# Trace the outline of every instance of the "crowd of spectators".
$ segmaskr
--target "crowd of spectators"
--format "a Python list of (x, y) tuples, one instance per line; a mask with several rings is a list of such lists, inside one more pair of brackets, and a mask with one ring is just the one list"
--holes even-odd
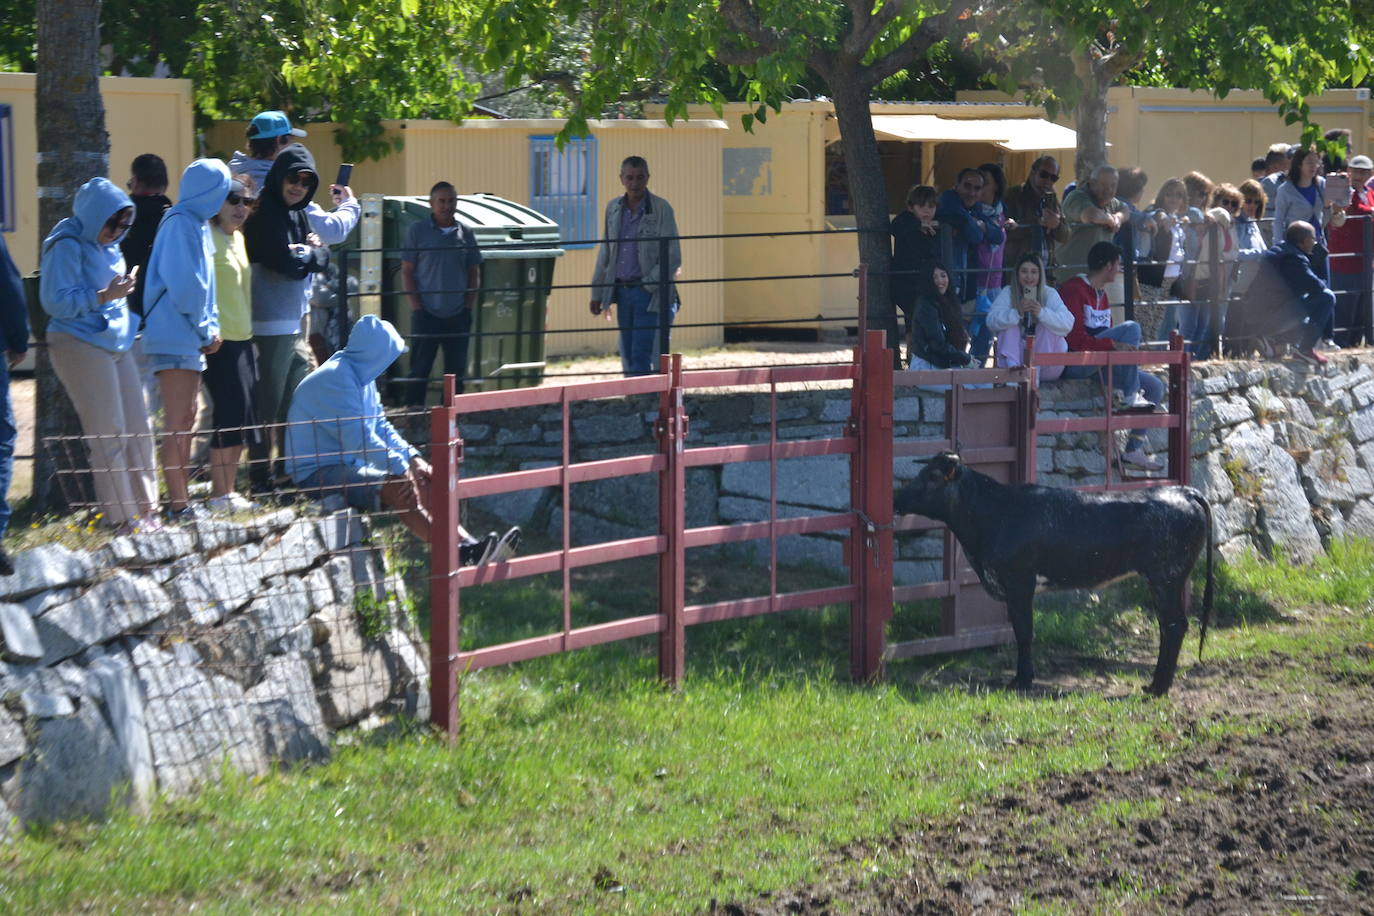
[[(127, 192), (105, 178), (92, 178), (76, 192), (71, 215), (59, 222), (42, 244), (40, 302), (49, 319), (46, 336), (53, 367), (80, 419), (100, 520), (122, 532), (146, 532), (216, 514), (255, 510), (266, 497), (300, 492), (366, 509), (391, 508), (413, 533), (429, 537), (429, 466), (389, 423), (381, 407), (375, 381), (407, 347), (390, 323), (368, 318), (346, 348), (329, 357), (307, 347), (312, 281), (329, 267), (329, 246), (344, 241), (359, 220), (360, 206), (347, 184), (331, 184), (332, 210), (314, 202), (322, 181), (300, 130), (280, 111), (265, 111), (251, 120), (247, 148), (230, 159), (198, 158), (183, 169), (174, 203), (165, 162), (148, 153), (133, 160)], [(464, 563), (500, 559), (515, 551), (520, 531), (477, 538), (458, 527)], [(192, 498), (193, 438), (200, 403), (212, 403), (204, 429), (208, 436), (209, 495), (203, 502)], [(12, 270), (5, 270), (0, 308), (8, 363), (22, 355), (28, 331), (9, 320), (16, 305)], [(464, 259), (458, 301), (467, 308), (480, 281), (480, 255)], [(458, 246), (475, 250), (470, 237), (438, 225), (425, 250)], [(152, 417), (161, 403), (161, 448), (155, 457)], [(402, 255), (412, 279), (421, 253), (408, 250)], [(0, 460), (13, 453), (13, 436), (0, 435)], [(246, 445), (248, 496), (237, 488)], [(447, 307), (412, 294), (416, 311)], [(441, 181), (435, 192), (448, 198), (451, 227), (453, 186)], [(156, 478), (160, 469), (165, 487), (165, 509)], [(0, 501), (0, 535), (9, 513)], [(0, 574), (9, 563), (0, 550)]]
[[(1028, 339), (1042, 353), (1163, 345), (1177, 332), (1195, 359), (1213, 358), (1218, 342), (1227, 354), (1287, 357), (1318, 367), (1327, 364), (1325, 352), (1360, 343), (1368, 333), (1371, 253), (1365, 240), (1374, 208), (1374, 160), (1350, 153), (1348, 131), (1330, 131), (1323, 147), (1276, 144), (1252, 162), (1250, 177), (1236, 185), (1194, 171), (1159, 181), (1151, 203), (1145, 204), (1150, 178), (1142, 169), (1098, 164), (1060, 198), (1060, 164), (1051, 156), (1036, 158), (1022, 184), (1009, 189), (1002, 167), (994, 163), (959, 171), (953, 188), (912, 187), (903, 210), (890, 223), (893, 251), (890, 295), (905, 319), (909, 367), (920, 368), (1021, 365)], [(1115, 370), (1112, 384), (1119, 407), (1137, 410), (1156, 409), (1164, 389), (1152, 375), (1124, 366)], [(1124, 449), (1127, 463), (1154, 467), (1135, 436)], [(1129, 298), (1135, 318), (1124, 321), (1121, 307)], [(1073, 366), (1063, 378), (1095, 371)]]

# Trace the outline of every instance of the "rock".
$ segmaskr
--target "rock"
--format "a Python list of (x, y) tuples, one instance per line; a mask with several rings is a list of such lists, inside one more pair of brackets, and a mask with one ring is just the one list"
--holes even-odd
[(211, 518), (200, 518), (194, 520), (188, 527), (188, 533), (193, 535), (197, 546), (202, 554), (209, 555), (224, 548), (238, 546), (247, 542), (254, 533), (250, 528), (242, 524), (223, 519)]
[(337, 729), (355, 723), (378, 708), (392, 695), (392, 685), (384, 654), (377, 647), (369, 647), (353, 658), (350, 667), (329, 667), (322, 677), (316, 679), (317, 695), (325, 723), (331, 728)]
[(13, 717), (4, 707), (0, 706), (0, 768), (22, 757), (27, 753), (28, 745), (23, 730)]
[(1234, 488), (1230, 478), (1216, 454), (1210, 453), (1204, 457), (1193, 461), (1191, 467), (1191, 482), (1214, 506), (1231, 500), (1234, 496)]
[(104, 565), (118, 565), (128, 567), (148, 566), (163, 563), (189, 555), (196, 551), (197, 544), (192, 532), (184, 528), (168, 526), (158, 531), (118, 537), (114, 538), (103, 550), (108, 561)]
[(341, 603), (351, 604), (354, 598), (354, 590), (352, 562), (348, 555), (332, 557), (323, 567), (331, 584), (332, 600)]
[(21, 705), (26, 717), (30, 719), (42, 719), (67, 717), (75, 714), (75, 707), (71, 698), (61, 693), (50, 693), (31, 688), (23, 692), (20, 697)]
[(308, 569), (326, 552), (314, 519), (302, 518), (289, 525), (276, 543), (266, 546), (258, 560), (261, 571), (261, 578), (284, 575)]
[(430, 716), (429, 670), (427, 653), (400, 629), (392, 629), (384, 636), (382, 646), (392, 681), (393, 696), (401, 701), (399, 711), (417, 721), (428, 721)]
[(259, 682), (263, 675), (263, 663), (267, 654), (265, 637), (258, 621), (250, 615), (237, 615), (219, 626), (198, 634), (191, 643), (200, 655), (202, 670), (209, 674), (216, 674), (233, 681), (246, 689)]
[(1336, 448), (1313, 451), (1309, 459), (1301, 468), (1303, 482), (1310, 500), (1319, 503), (1334, 503), (1346, 508), (1374, 493), (1374, 482), (1369, 471), (1357, 464), (1355, 449), (1345, 442), (1341, 442)]
[(78, 596), (81, 590), (76, 588), (66, 588), (47, 591), (35, 594), (19, 602), (31, 616), (37, 617), (54, 607), (72, 600)]
[(347, 509), (320, 519), (316, 522), (317, 530), (325, 551), (332, 553), (360, 542), (363, 537), (363, 516), (354, 509)]
[(123, 757), (130, 784), (132, 807), (145, 814), (156, 792), (156, 778), (142, 695), (132, 663), (126, 654), (120, 653), (106, 655), (93, 661), (90, 669), (99, 683), (107, 720)]
[(18, 769), (16, 811), (22, 823), (31, 824), (74, 819), (97, 819), (105, 814), (112, 799), (125, 792), (129, 777), (124, 754), (110, 728), (94, 703), (84, 703), (79, 710), (62, 718), (48, 718), (35, 723), (32, 751)]
[(1296, 463), (1291, 455), (1273, 443), (1273, 431), (1266, 427), (1249, 427), (1240, 429), (1225, 439), (1225, 460), (1235, 458), (1255, 482), (1256, 493), (1243, 495), (1254, 500), (1259, 511), (1258, 528), (1266, 550), (1272, 555), (1282, 553), (1298, 564), (1309, 562), (1321, 551), (1321, 542), (1312, 520), (1312, 513), (1300, 480)]
[(1087, 473), (1104, 474), (1106, 467), (1105, 456), (1099, 451), (1090, 451), (1074, 449), (1059, 450), (1054, 453), (1054, 466), (1057, 471), (1070, 474)]
[(174, 564), (175, 575), (168, 580), (165, 587), (174, 604), (177, 618), (202, 626), (213, 626), (248, 603), (255, 595), (261, 582), (268, 574), (265, 567), (258, 562), (263, 549), (257, 544), (246, 544), (205, 562), (193, 557)]
[(0, 637), (3, 637), (3, 655), (6, 660), (23, 663), (39, 662), (43, 655), (43, 647), (31, 616), (24, 606), (10, 603), (0, 603)]
[(284, 762), (326, 759), (329, 755), (328, 732), (325, 726), (308, 665), (300, 656), (276, 656), (267, 660), (263, 680), (245, 695), (251, 707), (254, 724), (266, 754), (273, 760)]
[(106, 642), (120, 635), (144, 630), (152, 623), (169, 614), (174, 606), (165, 593), (149, 578), (119, 570), (114, 575), (92, 587), (75, 600), (51, 609), (35, 620), (44, 649), (43, 664), (48, 665), (77, 654), (91, 646)]
[[(848, 456), (818, 456), (784, 460), (777, 463), (777, 491), (779, 499), (794, 503), (828, 509), (842, 510), (848, 508), (850, 500), (849, 461)], [(770, 491), (768, 462), (738, 462), (724, 465), (721, 472), (721, 492), (768, 500)]]
[(1374, 505), (1367, 501), (1361, 501), (1353, 506), (1347, 513), (1345, 517), (1345, 529), (1348, 535), (1370, 539), (1374, 539)]
[(1349, 414), (1348, 421), (1351, 438), (1358, 444), (1362, 444), (1374, 439), (1374, 405), (1365, 405)]
[(170, 650), (160, 649), (149, 640), (131, 640), (130, 653), (145, 700), (147, 728), (159, 787), (172, 796), (184, 795), (202, 783), (217, 781), (224, 765), (253, 776), (267, 770), (266, 753), (241, 686), (235, 681), (201, 671), (199, 654), (187, 643), (175, 643)]
[(1193, 407), (1193, 423), (1195, 429), (1205, 434), (1209, 434), (1220, 429), (1234, 426), (1254, 419), (1254, 413), (1249, 403), (1240, 398), (1216, 396), (1206, 396), (1195, 400)]
[(315, 612), (332, 603), (335, 599), (334, 588), (327, 567), (323, 566), (312, 570), (301, 580), (303, 593), (306, 599), (309, 614)]
[(274, 653), (282, 651), (281, 640), (289, 633), (305, 622), (311, 612), (306, 583), (297, 578), (286, 578), (269, 584), (269, 591), (256, 599), (245, 609), (245, 614), (256, 622), (260, 630), (266, 651)]
[(0, 600), (12, 600), (27, 597), (41, 591), (85, 583), (94, 577), (98, 571), (93, 560), (84, 554), (73, 551), (59, 544), (48, 544), (16, 554), (13, 558), (15, 573), (10, 576), (0, 576)]

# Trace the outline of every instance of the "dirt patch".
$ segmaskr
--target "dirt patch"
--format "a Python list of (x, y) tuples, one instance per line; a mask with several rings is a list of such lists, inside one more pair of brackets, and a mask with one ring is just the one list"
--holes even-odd
[[(1172, 700), (1185, 730), (1224, 710), (1253, 724), (1252, 734), (1201, 742), (1168, 762), (1125, 773), (1112, 768), (1055, 781), (969, 809), (953, 820), (913, 824), (892, 838), (837, 850), (833, 872), (853, 875), (854, 863), (883, 859), (900, 863), (901, 875), (822, 882), (759, 900), (727, 904), (722, 911), (740, 914), (995, 914), (1042, 908), (1051, 912), (1374, 914), (1374, 691), (1331, 670), (1322, 694), (1289, 695), (1271, 686), (1274, 681), (1231, 669), (1224, 675), (1198, 668), (1176, 686)], [(1274, 659), (1260, 659), (1256, 667), (1273, 666)]]

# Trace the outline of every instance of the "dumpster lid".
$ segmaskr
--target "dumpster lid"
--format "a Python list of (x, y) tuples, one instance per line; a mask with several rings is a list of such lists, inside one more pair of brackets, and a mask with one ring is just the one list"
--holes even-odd
[(472, 229), (485, 254), (489, 246), (512, 242), (532, 242), (541, 245), (557, 245), (560, 239), (560, 227), (552, 219), (524, 205), (487, 193), (458, 195), (456, 217)]

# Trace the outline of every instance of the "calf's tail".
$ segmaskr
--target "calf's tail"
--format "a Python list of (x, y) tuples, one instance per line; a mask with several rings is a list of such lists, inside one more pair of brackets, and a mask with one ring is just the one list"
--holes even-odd
[(1194, 491), (1189, 496), (1202, 507), (1206, 522), (1206, 581), (1204, 593), (1199, 642), (1199, 661), (1201, 659), (1214, 602), (1213, 535), (1214, 531), (1212, 511), (1209, 501), (1201, 494)]

